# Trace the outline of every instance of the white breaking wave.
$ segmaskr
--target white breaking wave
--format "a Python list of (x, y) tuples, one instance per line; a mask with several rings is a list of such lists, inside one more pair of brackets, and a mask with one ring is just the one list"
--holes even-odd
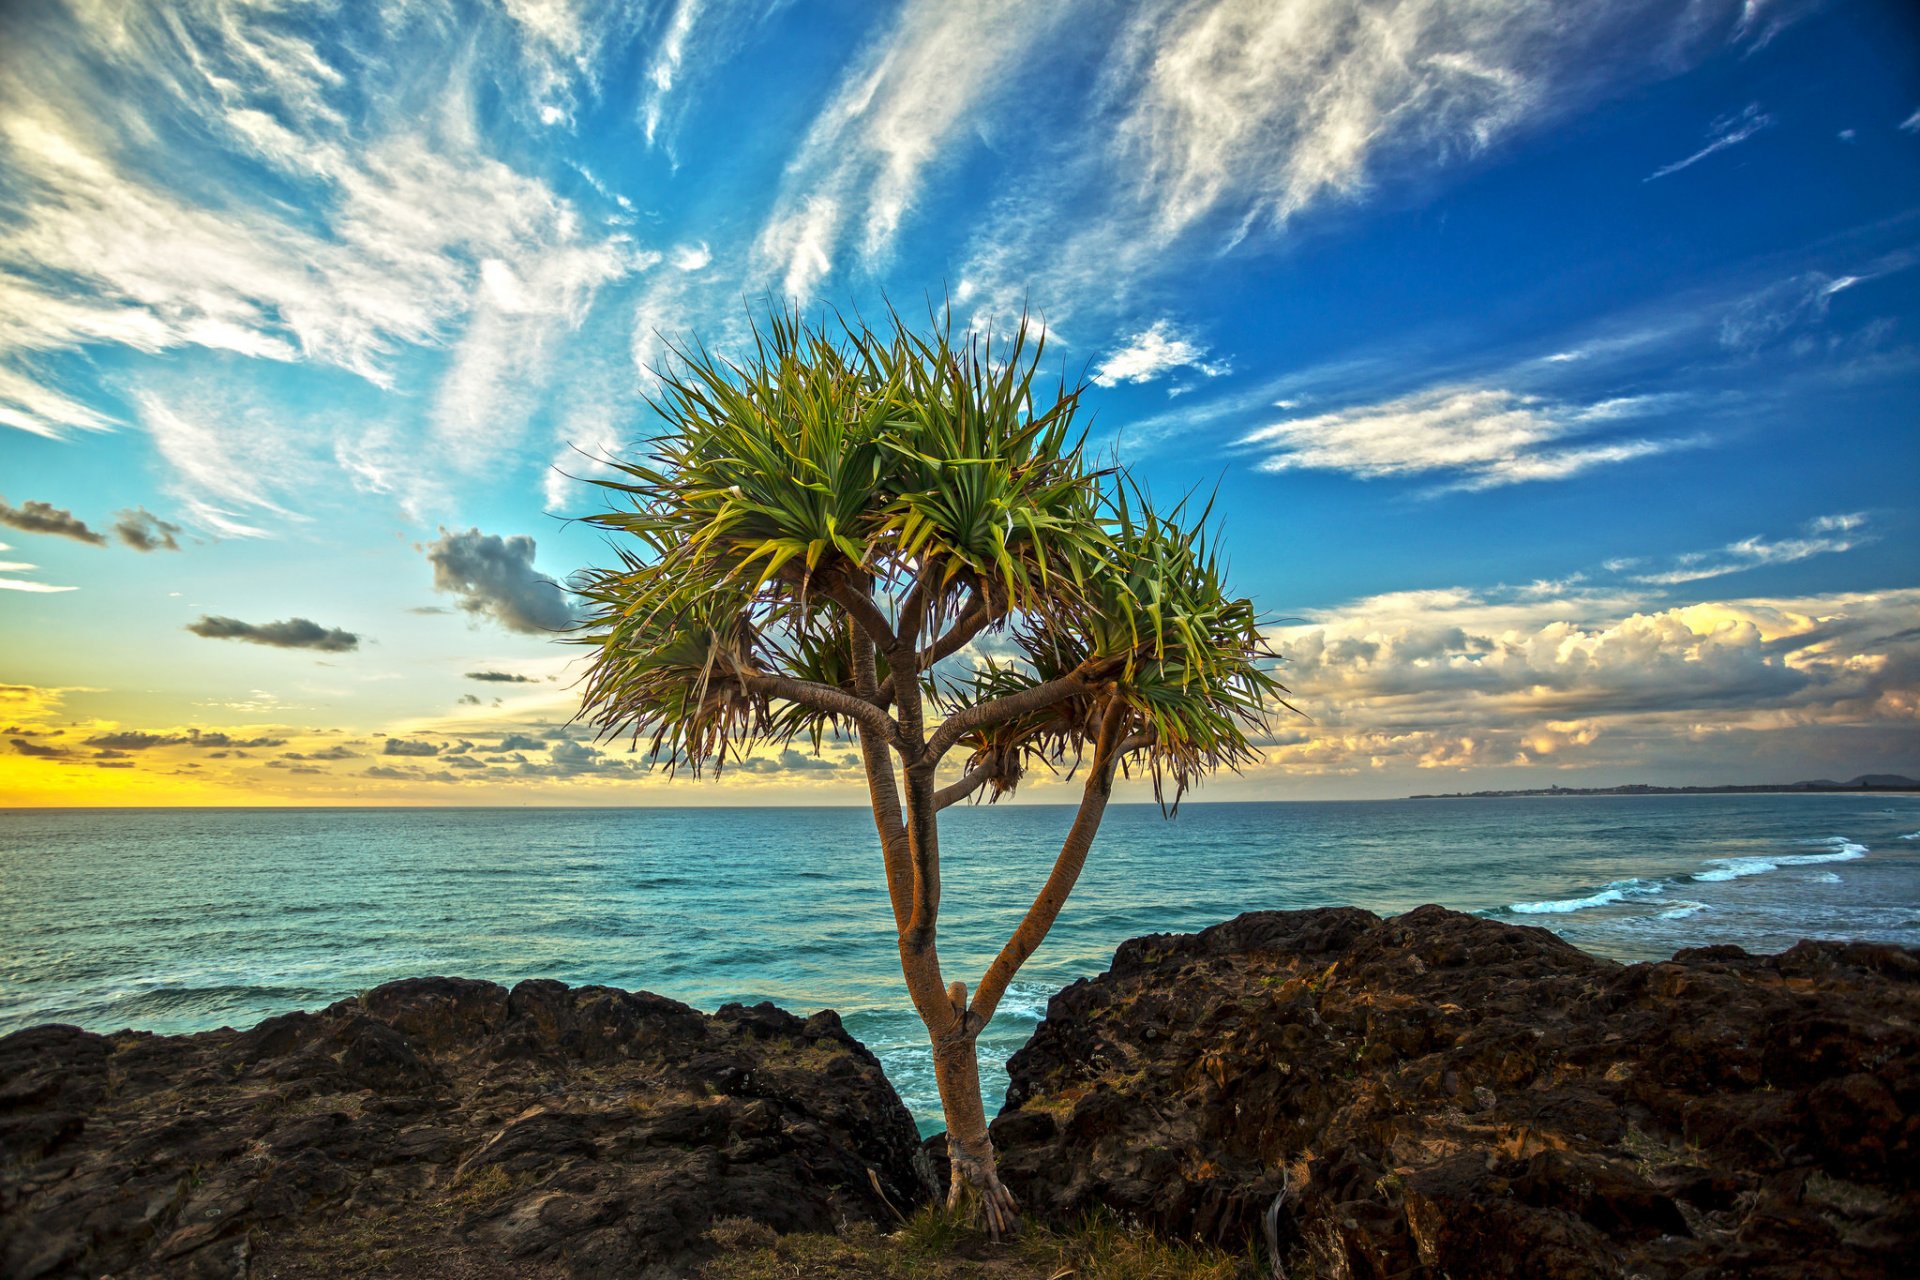
[(1665, 887), (1660, 883), (1636, 878), (1612, 883), (1590, 895), (1580, 898), (1508, 904), (1507, 910), (1516, 914), (1562, 914), (1609, 905), (1633, 897), (1655, 896), (1664, 893)]
[(1680, 903), (1667, 910), (1660, 912), (1658, 918), (1664, 920), (1680, 920), (1709, 909), (1705, 903), (1688, 901)]
[(1812, 842), (1833, 849), (1830, 853), (1718, 859), (1709, 860), (1707, 865), (1713, 869), (1693, 873), (1691, 879), (1696, 882), (1720, 882), (1772, 872), (1782, 867), (1801, 866), (1863, 858), (1869, 850), (1865, 846), (1837, 836)]
[(1906, 834), (1897, 837), (1900, 839), (1906, 841), (1920, 840), (1920, 831)]

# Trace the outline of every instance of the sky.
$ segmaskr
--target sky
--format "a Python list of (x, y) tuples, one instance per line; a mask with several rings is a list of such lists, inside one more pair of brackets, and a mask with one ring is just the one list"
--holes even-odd
[[(1145, 0), (1141, 3), (419, 0), (364, 6), (294, 0), (40, 1), (0, 6), (0, 805), (860, 803), (853, 749), (766, 751), (711, 780), (672, 779), (578, 725), (568, 575), (616, 556), (578, 517), (602, 508), (589, 480), (660, 427), (646, 400), (677, 341), (737, 351), (755, 310), (942, 306), (978, 330), (1030, 313), (1046, 328), (1048, 369), (1089, 383), (1090, 438), (1163, 494), (1211, 491), (1235, 586), (1259, 604), (1300, 714), (1277, 718), (1261, 764), (1209, 784), (1195, 799), (1338, 799), (1500, 787), (1712, 784), (1920, 771), (1920, 13), (1895, 0)], [(1076, 793), (1039, 777), (1021, 795), (1062, 802)]]

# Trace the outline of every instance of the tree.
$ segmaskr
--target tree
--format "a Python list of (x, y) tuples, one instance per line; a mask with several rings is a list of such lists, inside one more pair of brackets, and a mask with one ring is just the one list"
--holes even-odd
[[(607, 736), (630, 737), (672, 768), (720, 770), (755, 746), (852, 734), (864, 765), (908, 994), (929, 1034), (951, 1152), (950, 1205), (975, 1195), (996, 1238), (1016, 1225), (1014, 1200), (997, 1178), (982, 1104), (975, 1044), (1015, 974), (1046, 936), (1084, 865), (1119, 771), (1142, 771), (1166, 810), (1205, 772), (1254, 759), (1251, 738), (1282, 689), (1262, 664), (1271, 657), (1249, 600), (1229, 596), (1204, 533), (1207, 510), (1158, 509), (1122, 469), (1089, 467), (1074, 421), (1085, 386), (1061, 385), (1047, 404), (1032, 389), (1043, 349), (1024, 320), (1006, 342), (954, 334), (948, 315), (923, 337), (891, 313), (881, 330), (773, 311), (737, 364), (698, 348), (680, 352), (653, 405), (665, 424), (647, 458), (615, 462), (613, 509), (588, 518), (613, 534), (620, 564), (577, 576), (591, 613), (575, 640), (592, 647), (581, 712)], [(1032, 764), (1086, 769), (1080, 806), (1049, 875), (1017, 928), (973, 989), (944, 977), (936, 949), (941, 886), (938, 813), (957, 802), (1010, 794)], [(989, 631), (1007, 636), (1017, 657), (1002, 661), (962, 653)], [(937, 776), (951, 755), (965, 763), (945, 786)]]

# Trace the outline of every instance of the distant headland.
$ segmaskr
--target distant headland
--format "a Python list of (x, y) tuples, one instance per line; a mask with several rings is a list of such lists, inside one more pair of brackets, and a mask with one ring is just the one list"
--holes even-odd
[(1906, 792), (1920, 791), (1920, 780), (1895, 774), (1868, 774), (1843, 782), (1821, 779), (1784, 783), (1671, 787), (1646, 784), (1633, 784), (1596, 788), (1570, 788), (1555, 786), (1533, 789), (1487, 790), (1464, 793), (1435, 793), (1412, 795), (1411, 799), (1565, 796), (1821, 793)]

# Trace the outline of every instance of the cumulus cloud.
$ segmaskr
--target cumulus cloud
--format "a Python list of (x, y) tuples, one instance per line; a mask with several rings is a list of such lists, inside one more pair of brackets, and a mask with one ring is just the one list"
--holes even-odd
[(1241, 443), (1265, 452), (1261, 470), (1313, 469), (1342, 471), (1365, 478), (1438, 473), (1452, 475), (1452, 488), (1487, 488), (1522, 482), (1564, 478), (1592, 468), (1668, 451), (1693, 441), (1673, 438), (1637, 438), (1574, 441), (1669, 406), (1667, 400), (1634, 396), (1573, 404), (1496, 387), (1446, 386), (1384, 402), (1284, 420), (1243, 435)]
[(488, 617), (509, 630), (531, 634), (543, 634), (571, 627), (575, 619), (567, 593), (552, 579), (534, 569), (535, 539), (524, 535), (505, 537), (481, 533), (477, 528), (457, 533), (441, 528), (441, 536), (424, 549), (434, 571), (434, 590), (456, 596), (460, 608), (474, 618)]
[(520, 674), (489, 670), (487, 671), (475, 671), (465, 673), (465, 678), (477, 681), (495, 683), (535, 683), (531, 677)]
[(508, 734), (493, 750), (500, 753), (545, 750), (548, 743), (543, 739), (517, 734)]
[(107, 538), (73, 515), (71, 511), (55, 507), (43, 501), (29, 500), (16, 508), (0, 496), (0, 524), (25, 532), (55, 536), (98, 546), (107, 546)]
[(183, 532), (181, 526), (167, 521), (145, 510), (144, 506), (118, 512), (113, 528), (122, 544), (141, 552), (180, 549), (177, 536)]
[(1134, 335), (1104, 358), (1091, 375), (1095, 385), (1108, 387), (1123, 383), (1142, 383), (1151, 381), (1183, 368), (1190, 368), (1210, 378), (1230, 372), (1230, 365), (1224, 361), (1208, 361), (1206, 347), (1178, 329), (1169, 320), (1161, 319)]
[(322, 749), (306, 752), (283, 752), (281, 758), (298, 761), (331, 761), (360, 758), (358, 754), (340, 745), (336, 745)]
[(382, 754), (386, 756), (430, 757), (439, 755), (442, 747), (429, 741), (398, 739), (390, 737), (384, 741)]
[(1642, 181), (1649, 182), (1677, 173), (1719, 152), (1748, 140), (1773, 124), (1774, 119), (1754, 103), (1737, 112), (1716, 118), (1710, 125), (1707, 144), (1686, 157), (1657, 169)]
[(233, 639), (271, 647), (316, 650), (323, 652), (346, 652), (358, 649), (359, 635), (336, 628), (325, 628), (305, 618), (296, 617), (264, 624), (252, 624), (231, 617), (205, 615), (185, 628), (193, 633), (206, 638)]
[(1663, 606), (1628, 593), (1569, 593), (1553, 598), (1452, 588), (1376, 596), (1317, 613), (1301, 624), (1271, 629), (1269, 637), (1285, 656), (1284, 679), (1314, 723), (1294, 726), (1267, 753), (1281, 768), (1337, 772), (1389, 767), (1454, 768), (1561, 763), (1642, 767), (1657, 753), (1682, 754), (1706, 738), (1786, 729), (1811, 756), (1816, 736), (1826, 733), (1857, 743), (1909, 744), (1920, 709), (1920, 589)]
[(116, 751), (148, 750), (152, 748), (181, 745), (205, 749), (219, 748), (236, 749), (271, 747), (285, 745), (285, 738), (265, 737), (237, 738), (225, 732), (207, 731), (191, 728), (182, 733), (157, 733), (135, 730), (123, 730), (100, 734), (85, 740), (85, 745)]
[(17, 753), (24, 756), (39, 758), (71, 758), (75, 753), (66, 747), (35, 743), (22, 738), (12, 738), (11, 742)]
[(729, 764), (727, 768), (753, 774), (810, 773), (828, 773), (851, 767), (854, 761), (852, 756), (830, 757), (810, 754), (788, 746), (776, 757), (753, 757)]

